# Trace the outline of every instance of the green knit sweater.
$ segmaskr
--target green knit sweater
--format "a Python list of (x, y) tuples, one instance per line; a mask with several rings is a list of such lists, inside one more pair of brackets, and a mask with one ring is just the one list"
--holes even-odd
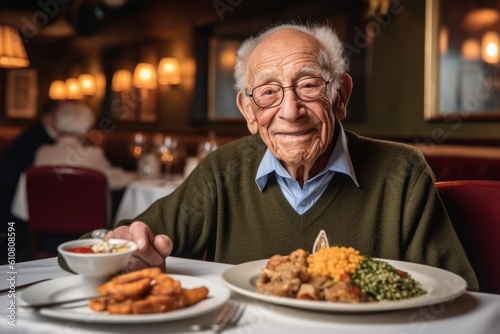
[(253, 135), (223, 146), (207, 157), (172, 194), (156, 201), (148, 209), (133, 220), (121, 221), (120, 225), (129, 224), (136, 219), (147, 223), (155, 234), (167, 234), (174, 242), (173, 256), (200, 258), (206, 249), (210, 260), (235, 264), (258, 259), (265, 259), (275, 254), (287, 254), (299, 247), (310, 250), (319, 231), (325, 229), (331, 245), (352, 246), (363, 254), (375, 257), (415, 262), (443, 268), (458, 274), (467, 280), (469, 290), (478, 290), (478, 284), (474, 273), (434, 187), (434, 177), (420, 152), (412, 146), (364, 138), (346, 130), (350, 155), (360, 187), (358, 188), (348, 176), (337, 172), (319, 200), (308, 211), (301, 215), (292, 208), (285, 198), (275, 178), (271, 177), (265, 189), (261, 192), (255, 182), (256, 171), (266, 147), (258, 135)]

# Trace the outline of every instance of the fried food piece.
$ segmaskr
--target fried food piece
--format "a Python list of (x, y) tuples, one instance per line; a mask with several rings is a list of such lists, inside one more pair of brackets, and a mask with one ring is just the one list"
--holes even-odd
[(146, 268), (141, 270), (135, 271), (129, 273), (123, 274), (118, 275), (111, 279), (111, 283), (112, 282), (119, 284), (127, 283), (139, 280), (139, 279), (146, 278), (154, 279), (154, 278), (162, 273), (160, 268), (156, 267), (151, 267), (153, 268)]
[(108, 305), (108, 298), (106, 297), (99, 297), (97, 298), (96, 298), (89, 300), (89, 308), (93, 310), (93, 311), (100, 312), (106, 310)]
[(140, 314), (159, 313), (166, 312), (185, 307), (184, 299), (180, 296), (182, 295), (177, 296), (173, 295), (148, 295), (145, 299), (137, 300), (132, 303), (132, 312), (135, 314)]
[(132, 314), (133, 312), (133, 301), (131, 300), (125, 300), (125, 301), (117, 303), (108, 303), (107, 308), (108, 313), (111, 314)]
[(198, 287), (191, 289), (182, 289), (181, 294), (167, 295), (149, 295), (144, 299), (138, 300), (132, 302), (132, 312), (135, 314), (162, 313), (182, 308), (193, 305), (204, 299), (208, 296), (208, 289), (205, 287)]
[(190, 306), (195, 304), (208, 297), (209, 292), (208, 288), (207, 288), (203, 286), (199, 287), (190, 289), (183, 289), (182, 292), (184, 300), (186, 306)]
[(179, 295), (182, 291), (181, 284), (179, 281), (175, 280), (166, 274), (160, 274), (154, 277), (155, 283), (150, 292), (151, 295)]
[(128, 299), (135, 300), (142, 298), (146, 294), (150, 291), (152, 279), (147, 277), (121, 284), (116, 283), (112, 280), (100, 286), (96, 287), (96, 289), (101, 296), (108, 296), (109, 300), (115, 302), (120, 302)]

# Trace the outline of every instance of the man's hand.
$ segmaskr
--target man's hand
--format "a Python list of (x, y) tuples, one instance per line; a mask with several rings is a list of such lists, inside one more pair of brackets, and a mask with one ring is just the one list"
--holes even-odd
[(154, 236), (152, 232), (146, 224), (139, 221), (135, 221), (129, 226), (121, 226), (109, 232), (106, 236), (107, 239), (114, 238), (129, 240), (135, 242), (138, 248), (130, 260), (123, 272), (128, 272), (150, 267), (160, 267), (165, 272), (166, 270), (165, 259), (171, 253), (173, 244), (172, 240), (167, 235), (160, 235)]

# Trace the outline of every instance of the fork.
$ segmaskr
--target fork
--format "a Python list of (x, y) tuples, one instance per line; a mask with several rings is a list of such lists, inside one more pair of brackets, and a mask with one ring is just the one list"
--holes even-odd
[[(29, 283), (20, 285), (16, 285), (14, 290), (12, 291), (18, 291), (20, 290), (36, 284), (39, 283), (46, 281), (51, 280), (50, 278), (48, 279), (43, 279), (39, 280)], [(12, 290), (11, 289), (9, 286), (8, 288), (2, 289), (0, 290), (0, 294), (3, 294)]]
[(196, 324), (191, 326), (191, 330), (198, 331), (206, 330), (211, 329), (218, 333), (225, 329), (233, 327), (237, 324), (244, 312), (245, 306), (241, 304), (228, 301), (217, 316), (212, 323), (202, 325)]

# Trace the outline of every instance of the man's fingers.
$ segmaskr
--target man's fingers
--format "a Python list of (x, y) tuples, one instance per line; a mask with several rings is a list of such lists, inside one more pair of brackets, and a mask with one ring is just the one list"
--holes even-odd
[(139, 251), (142, 251), (146, 249), (148, 244), (154, 240), (154, 236), (152, 232), (147, 225), (142, 222), (136, 221), (129, 226), (129, 232), (132, 236), (132, 240), (136, 243)]
[(153, 245), (156, 250), (159, 254), (165, 258), (170, 255), (171, 251), (172, 253), (173, 243), (172, 241), (168, 236), (164, 235), (157, 235), (154, 239)]
[(128, 226), (121, 226), (107, 233), (105, 239), (115, 238), (116, 239), (133, 240), (132, 235), (130, 234)]

